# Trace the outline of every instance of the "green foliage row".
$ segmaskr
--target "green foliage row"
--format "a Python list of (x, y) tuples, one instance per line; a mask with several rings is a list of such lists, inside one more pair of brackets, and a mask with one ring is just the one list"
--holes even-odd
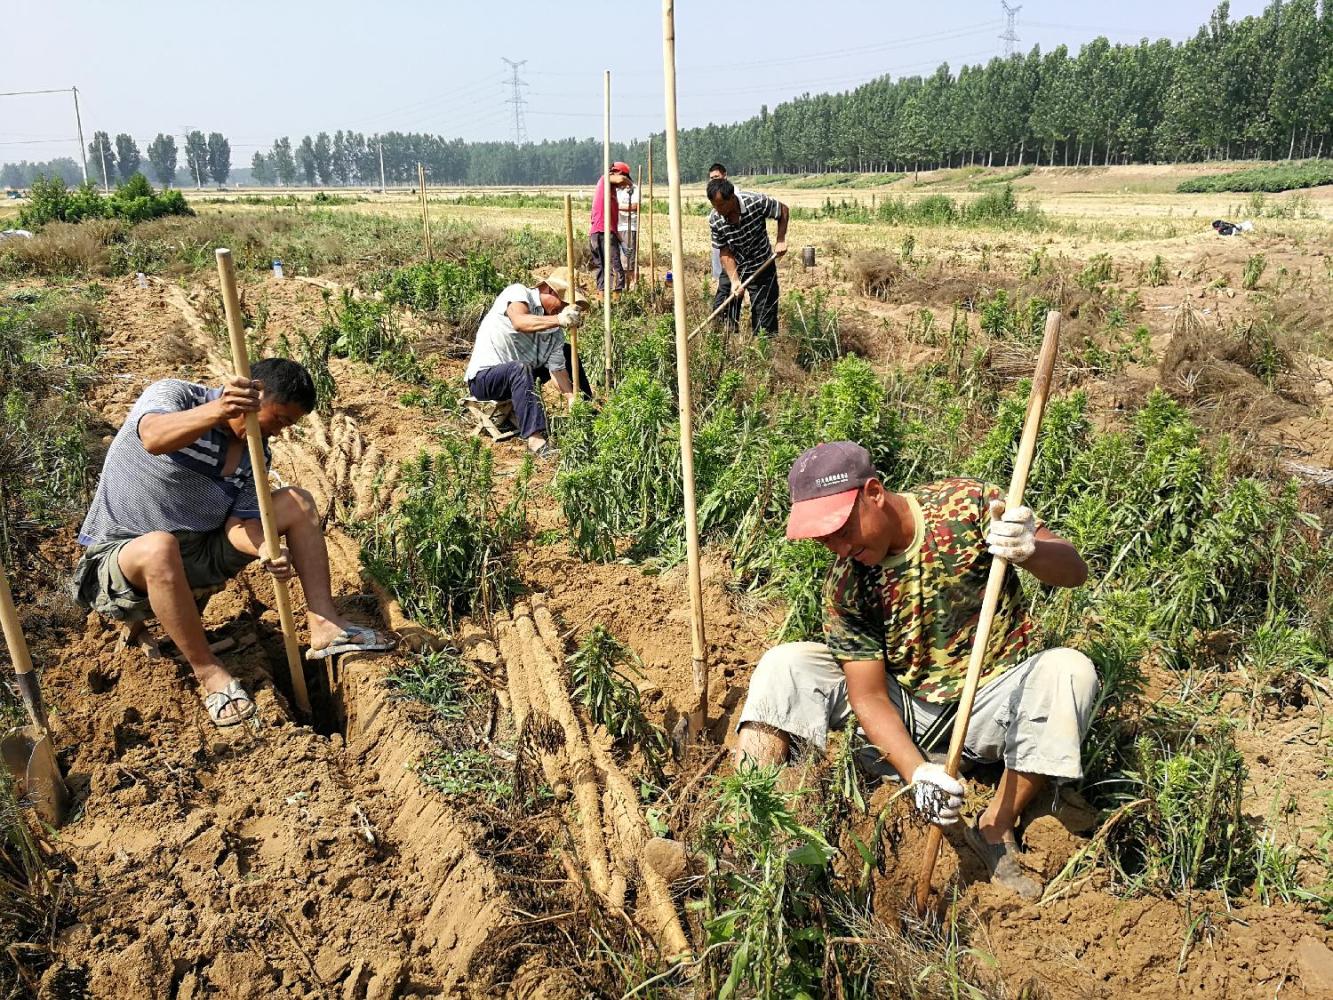
[(81, 404), (98, 353), (101, 334), (96, 312), (96, 293), (51, 292), (16, 294), (0, 300), (0, 562), (8, 559), (18, 545), (33, 545), (44, 533), (55, 530), (83, 511), (92, 472), (86, 447), (87, 411)]
[(886, 198), (873, 208), (858, 199), (852, 201), (827, 199), (819, 209), (792, 208), (793, 217), (802, 220), (832, 219), (852, 223), (880, 223), (931, 227), (960, 226), (981, 226), (1038, 231), (1049, 227), (1050, 221), (1037, 205), (1019, 206), (1011, 185), (1007, 182), (987, 189), (970, 201), (960, 202), (945, 194), (932, 194), (917, 198), (902, 196)]
[(368, 575), (398, 598), (408, 616), (427, 625), (450, 627), (462, 615), (485, 616), (508, 604), (518, 582), (508, 562), (508, 551), (526, 530), (526, 485), (532, 469), (531, 458), (524, 462), (513, 498), (501, 509), (493, 497), (493, 453), (474, 438), (465, 439), (448, 436), (435, 453), (424, 453), (404, 464), (393, 492), (397, 502), (363, 529), (362, 560)]
[(509, 284), (498, 270), (489, 254), (478, 251), (467, 254), (458, 260), (447, 259), (420, 263), (392, 271), (383, 279), (381, 286), (385, 303), (407, 305), (421, 311), (438, 312), (453, 323), (476, 323), (490, 306), (494, 297)]
[(111, 195), (103, 196), (92, 182), (87, 182), (71, 191), (59, 177), (37, 179), (32, 185), (28, 203), (19, 211), (19, 226), (36, 229), (54, 221), (72, 223), (95, 218), (110, 218), (136, 223), (168, 215), (191, 215), (195, 214), (178, 190), (169, 190), (159, 193), (154, 191), (142, 174), (135, 174), (131, 179), (119, 185)]
[(1178, 193), (1259, 192), (1273, 193), (1333, 184), (1333, 162), (1312, 160), (1298, 163), (1272, 165), (1225, 173), (1205, 175), (1181, 181), (1177, 186)]

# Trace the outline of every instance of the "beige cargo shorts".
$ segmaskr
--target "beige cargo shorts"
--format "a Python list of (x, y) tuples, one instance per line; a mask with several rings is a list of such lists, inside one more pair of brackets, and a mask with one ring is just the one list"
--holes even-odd
[[(1082, 778), (1081, 744), (1090, 724), (1099, 685), (1093, 662), (1077, 650), (1061, 647), (1040, 652), (1011, 668), (977, 692), (964, 746), (965, 757), (975, 762), (1002, 761), (1009, 769), (1064, 780)], [(753, 722), (766, 724), (824, 749), (830, 730), (841, 730), (852, 715), (844, 673), (826, 644), (810, 642), (782, 644), (767, 651), (756, 666), (738, 724)], [(935, 726), (949, 706), (936, 705), (906, 694), (890, 676), (888, 693), (898, 711), (911, 718), (913, 737), (919, 745), (932, 728), (942, 731), (942, 740), (922, 750), (947, 750), (950, 726)], [(904, 714), (904, 697), (910, 699), (909, 710)]]

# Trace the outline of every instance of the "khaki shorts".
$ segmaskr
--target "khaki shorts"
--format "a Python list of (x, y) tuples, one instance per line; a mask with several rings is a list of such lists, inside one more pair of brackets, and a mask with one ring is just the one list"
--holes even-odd
[[(1003, 761), (1009, 769), (1067, 781), (1082, 778), (1081, 743), (1089, 727), (1099, 684), (1093, 664), (1084, 654), (1070, 648), (1054, 648), (1037, 654), (1011, 668), (977, 692), (964, 746), (965, 756), (977, 762)], [(824, 748), (830, 731), (843, 728), (852, 714), (844, 673), (826, 644), (807, 642), (784, 644), (767, 651), (756, 666), (738, 724), (760, 722)], [(908, 695), (913, 737), (918, 743), (948, 706), (936, 705)], [(905, 693), (890, 677), (889, 694), (896, 708), (903, 714)], [(925, 749), (947, 749), (947, 729), (941, 743)]]
[[(86, 548), (76, 568), (71, 589), (75, 600), (79, 605), (114, 620), (130, 623), (143, 621), (154, 617), (147, 594), (136, 589), (125, 576), (119, 564), (119, 553), (135, 538), (121, 538), (96, 543)], [(211, 595), (221, 591), (230, 580), (255, 558), (237, 550), (228, 539), (224, 527), (211, 532), (175, 532), (187, 578), (197, 603), (201, 606)]]

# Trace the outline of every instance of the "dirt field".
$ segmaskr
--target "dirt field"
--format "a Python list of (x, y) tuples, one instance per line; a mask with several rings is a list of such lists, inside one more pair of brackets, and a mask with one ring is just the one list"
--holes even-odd
[[(171, 998), (339, 997), (577, 996), (553, 945), (521, 943), (547, 926), (527, 908), (533, 872), (512, 862), (513, 843), (491, 818), (425, 786), (414, 771), (436, 743), (430, 714), (384, 686), (399, 657), (351, 658), (309, 674), (319, 694), (313, 727), (296, 723), (284, 691), (285, 658), (267, 579), (250, 570), (207, 606), (210, 637), (237, 641), (225, 661), (258, 697), (260, 724), (216, 731), (208, 722), (183, 664), (118, 647), (116, 631), (92, 615), (82, 625), (58, 593), (26, 591), (22, 613), (55, 715), (55, 739), (77, 800), (73, 820), (50, 839), (54, 863), (70, 874), (72, 917), (60, 928), (40, 996)], [(1037, 249), (1074, 266), (1109, 253), (1125, 286), (1137, 289), (1154, 357), (1114, 378), (1084, 382), (1096, 412), (1106, 419), (1159, 381), (1182, 299), (1219, 327), (1241, 321), (1254, 302), (1241, 277), (1252, 255), (1263, 252), (1270, 276), (1280, 271), (1331, 281), (1333, 187), (1306, 193), (1308, 218), (1258, 218), (1252, 235), (1221, 241), (1207, 226), (1213, 217), (1233, 218), (1244, 197), (1170, 193), (1194, 168), (1130, 167), (1086, 171), (1040, 169), (1014, 185), (1067, 227), (1037, 233), (793, 221), (790, 244), (817, 246), (818, 268), (805, 273), (795, 252), (781, 266), (784, 288), (828, 289), (873, 364), (882, 369), (934, 356), (905, 335), (910, 318), (926, 308), (947, 326), (954, 299), (943, 279), (892, 302), (865, 296), (855, 287), (853, 257), (869, 248), (896, 255), (906, 235), (943, 270), (1013, 276)], [(1023, 903), (986, 882), (969, 852), (950, 835), (935, 880), (960, 885), (958, 910), (1001, 995), (1070, 999), (1333, 997), (1333, 933), (1311, 905), (1196, 895), (1125, 898), (1091, 878), (1042, 903)], [(440, 419), (402, 401), (403, 388), (363, 363), (333, 360), (339, 393), (332, 417), (313, 417), (275, 446), (274, 474), (309, 489), (328, 515), (335, 594), (344, 613), (373, 624), (402, 625), (362, 579), (357, 542), (344, 527), (373, 516), (381, 502), (372, 484), (431, 443)], [(526, 593), (543, 593), (570, 647), (599, 622), (640, 656), (645, 673), (638, 686), (651, 717), (670, 728), (691, 701), (688, 596), (682, 567), (657, 574), (629, 562), (581, 562), (561, 535), (563, 521), (540, 468), (516, 570)], [(217, 274), (204, 270), (177, 281), (108, 277), (98, 309), (105, 338), (89, 403), (99, 422), (95, 461), (143, 387), (164, 376), (216, 382), (227, 368), (204, 307), (217, 293)], [(1245, 814), (1263, 817), (1282, 796), (1301, 842), (1314, 844), (1330, 792), (1328, 727), (1319, 698), (1248, 721), (1236, 710), (1246, 764)], [(705, 552), (704, 599), (712, 677), (708, 737), (729, 745), (749, 676), (785, 611), (735, 592), (724, 553)], [(1274, 461), (1327, 470), (1333, 463), (1333, 362), (1328, 339), (1302, 352), (1299, 389), (1269, 418), (1236, 429), (1245, 443)], [(319, 282), (243, 275), (246, 303), (265, 307), (269, 334), (315, 330), (327, 310)], [(559, 210), (450, 206), (451, 191), (431, 192), (432, 215), (501, 230), (563, 230)], [(877, 912), (896, 914), (916, 877), (921, 834), (908, 829), (875, 879)], [(1033, 867), (1053, 879), (1087, 838), (1048, 815), (1034, 816), (1027, 837)], [(466, 620), (451, 638), (480, 677), (496, 675), (495, 623)], [(390, 192), (333, 211), (409, 217), (418, 211), (414, 195)], [(520, 443), (493, 445), (502, 493), (521, 465)], [(425, 358), (433, 377), (459, 383), (465, 360), (441, 353)], [(1155, 666), (1149, 687), (1162, 695), (1199, 680)], [(67, 572), (77, 557), (73, 523), (47, 555)], [(703, 218), (686, 219), (687, 250), (698, 263), (707, 247)], [(771, 188), (772, 194), (806, 208), (839, 192)], [(923, 190), (969, 197), (965, 182), (922, 174)], [(1159, 288), (1139, 283), (1133, 274), (1160, 255), (1168, 278)], [(201, 215), (267, 212), (262, 206), (198, 204)], [(897, 194), (911, 180), (845, 194), (863, 200)], [(690, 780), (707, 754), (679, 765), (675, 791)], [(665, 217), (657, 226), (661, 270), (667, 268)], [(673, 994), (706, 996), (703, 982)], [(1213, 678), (1220, 691), (1240, 675)]]

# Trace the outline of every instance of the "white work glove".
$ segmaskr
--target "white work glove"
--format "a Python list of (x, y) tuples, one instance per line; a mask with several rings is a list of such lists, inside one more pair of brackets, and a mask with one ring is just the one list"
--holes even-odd
[(1025, 506), (1019, 506), (1010, 511), (1005, 510), (1005, 501), (996, 499), (990, 502), (991, 523), (986, 536), (986, 543), (989, 553), (993, 556), (1003, 558), (1014, 564), (1022, 564), (1034, 553), (1036, 542), (1036, 519), (1033, 511)]
[(943, 826), (952, 825), (958, 821), (965, 791), (962, 782), (948, 774), (944, 766), (930, 762), (923, 762), (914, 771), (911, 778), (911, 785), (916, 809), (928, 822)]
[(562, 309), (558, 316), (559, 325), (563, 328), (579, 327), (583, 320), (583, 315), (581, 310), (575, 305), (570, 305)]

